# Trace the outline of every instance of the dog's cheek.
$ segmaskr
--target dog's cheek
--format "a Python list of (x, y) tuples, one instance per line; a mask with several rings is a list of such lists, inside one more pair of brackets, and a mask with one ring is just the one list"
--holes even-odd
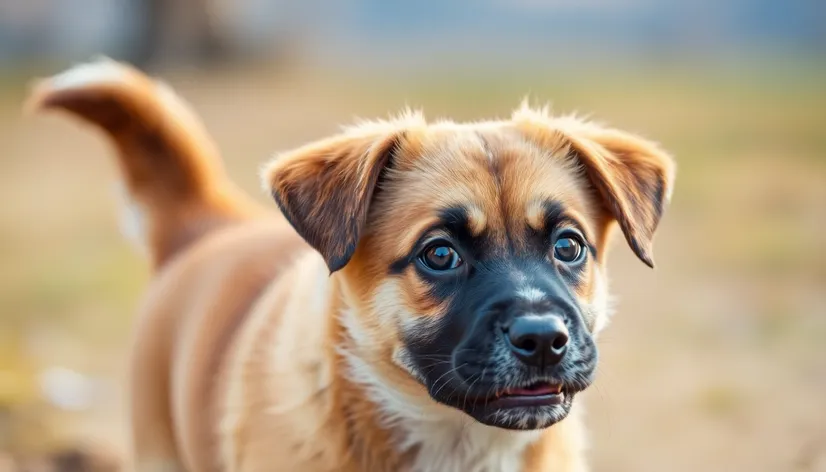
[(435, 327), (441, 318), (442, 304), (435, 300), (429, 293), (430, 289), (428, 285), (419, 280), (412, 270), (400, 277), (390, 278), (381, 283), (374, 292), (373, 300), (374, 314), (378, 319), (378, 323), (392, 330), (396, 330), (400, 332), (387, 334), (400, 334), (402, 339), (410, 339), (420, 341), (428, 341), (435, 333)]
[(608, 280), (603, 270), (595, 266), (592, 284), (592, 291), (590, 299), (584, 311), (589, 319), (588, 324), (594, 338), (608, 325), (613, 313), (609, 291)]
[(581, 311), (582, 320), (590, 333), (595, 333), (601, 326), (604, 311), (602, 308), (601, 292), (602, 288), (599, 270), (596, 264), (591, 261), (575, 269), (560, 268), (560, 272), (567, 286), (572, 292)]

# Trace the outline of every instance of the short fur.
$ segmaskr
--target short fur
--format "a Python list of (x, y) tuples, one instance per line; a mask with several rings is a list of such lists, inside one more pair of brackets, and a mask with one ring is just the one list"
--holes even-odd
[[(594, 337), (607, 321), (606, 246), (615, 220), (640, 260), (652, 265), (651, 241), (672, 188), (673, 163), (655, 144), (617, 130), (523, 106), (510, 119), (463, 124), (446, 121), (431, 123), (412, 111), (390, 120), (362, 123), (336, 136), (276, 157), (263, 173), (264, 181), (282, 213), (261, 210), (227, 181), (214, 148), (192, 114), (169, 90), (127, 66), (104, 60), (78, 67), (39, 83), (31, 95), (30, 109), (62, 109), (98, 127), (115, 142), (126, 187), (144, 214), (146, 244), (155, 264), (155, 275), (142, 306), (133, 351), (131, 399), (136, 470), (146, 471), (396, 471), (585, 471), (585, 435), (575, 394), (590, 385), (597, 359)], [(522, 315), (563, 320), (571, 338), (563, 361), (554, 366), (529, 367), (516, 360), (502, 338), (509, 322)], [(531, 385), (538, 381), (562, 384), (564, 404), (530, 407), (496, 407), (500, 392)], [(423, 250), (445, 239), (460, 253), (462, 264), (448, 272), (434, 272), (422, 261)], [(553, 256), (553, 242), (572, 231), (582, 240), (585, 253), (577, 264), (563, 264)]]

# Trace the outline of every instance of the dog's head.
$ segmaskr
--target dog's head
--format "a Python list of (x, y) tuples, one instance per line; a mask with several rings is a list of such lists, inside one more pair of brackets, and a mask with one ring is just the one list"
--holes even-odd
[(651, 241), (672, 188), (673, 168), (671, 158), (653, 144), (639, 137), (572, 118), (552, 118), (545, 112), (522, 108), (509, 120), (463, 124), (444, 122), (428, 124), (417, 114), (407, 114), (397, 120), (364, 124), (333, 138), (310, 145), (276, 159), (264, 175), (276, 201), (297, 232), (319, 252), (340, 279), (349, 308), (343, 320), (349, 332), (349, 345), (396, 389), (418, 388), (419, 395), (461, 410), (482, 423), (510, 429), (535, 429), (549, 426), (567, 416), (575, 395), (591, 384), (598, 358), (594, 338), (608, 317), (604, 261), (610, 230), (617, 223), (637, 257), (652, 267)]

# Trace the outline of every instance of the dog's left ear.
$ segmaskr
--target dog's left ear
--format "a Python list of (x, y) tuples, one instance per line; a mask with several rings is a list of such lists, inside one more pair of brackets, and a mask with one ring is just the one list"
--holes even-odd
[(521, 122), (524, 127), (536, 139), (555, 149), (559, 149), (560, 139), (570, 150), (570, 157), (577, 159), (602, 199), (605, 208), (618, 223), (634, 253), (650, 267), (654, 266), (652, 251), (653, 237), (672, 191), (675, 169), (673, 158), (656, 144), (633, 134), (600, 126), (573, 118), (549, 118), (545, 115), (544, 120)]
[(381, 175), (403, 138), (403, 131), (385, 133), (346, 134), (308, 145), (276, 158), (264, 171), (263, 177), (281, 211), (299, 234), (304, 239), (323, 256), (331, 273), (339, 270), (349, 262), (356, 248), (367, 218), (369, 205)]

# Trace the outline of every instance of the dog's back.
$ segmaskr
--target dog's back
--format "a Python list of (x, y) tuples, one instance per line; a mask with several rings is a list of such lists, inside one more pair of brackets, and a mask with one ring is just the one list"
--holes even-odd
[(118, 149), (118, 163), (127, 193), (126, 232), (148, 252), (156, 272), (140, 313), (133, 346), (131, 415), (134, 447), (139, 470), (212, 470), (215, 429), (215, 378), (234, 333), (257, 298), (293, 256), (307, 246), (277, 213), (263, 211), (226, 178), (217, 152), (195, 116), (169, 88), (122, 64), (106, 60), (76, 67), (36, 85), (29, 104), (31, 110), (61, 109), (103, 130)]

